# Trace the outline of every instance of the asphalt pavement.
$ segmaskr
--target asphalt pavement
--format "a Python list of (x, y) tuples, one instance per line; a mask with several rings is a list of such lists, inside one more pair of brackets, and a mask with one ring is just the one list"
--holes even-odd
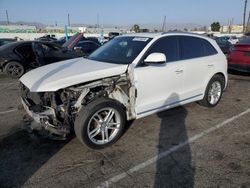
[(119, 141), (111, 147), (101, 150), (92, 150), (81, 144), (74, 136), (66, 141), (55, 141), (37, 137), (26, 132), (22, 117), (24, 113), (20, 105), (18, 82), (3, 75), (0, 75), (0, 187), (121, 187), (228, 187), (236, 187), (245, 188), (250, 187), (250, 75), (234, 75), (230, 74), (228, 86), (219, 105), (214, 108), (206, 108), (194, 103), (172, 109), (128, 123), (127, 130)]

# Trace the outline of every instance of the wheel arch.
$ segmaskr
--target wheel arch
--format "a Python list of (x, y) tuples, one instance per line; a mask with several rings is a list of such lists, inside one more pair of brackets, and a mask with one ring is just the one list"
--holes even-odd
[(225, 91), (227, 84), (227, 77), (223, 72), (219, 72), (215, 74), (211, 77), (213, 77), (217, 75), (221, 76), (223, 78), (224, 84), (223, 82), (224, 86), (223, 86)]
[(7, 61), (3, 64), (3, 68), (5, 68), (8, 63), (13, 62), (17, 62), (21, 64), (21, 66), (22, 64), (25, 69), (25, 67), (20, 60), (12, 59)]

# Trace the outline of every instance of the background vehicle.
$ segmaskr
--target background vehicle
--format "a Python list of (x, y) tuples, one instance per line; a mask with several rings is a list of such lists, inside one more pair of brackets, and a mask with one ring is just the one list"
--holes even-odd
[(77, 56), (80, 56), (86, 57), (98, 48), (100, 47), (100, 45), (92, 41), (88, 41), (89, 40), (85, 41), (82, 41), (78, 42), (74, 48), (75, 52), (79, 55)]
[(216, 38), (215, 39), (215, 40), (221, 49), (224, 54), (228, 54), (233, 45), (231, 44), (233, 43), (229, 42), (227, 37), (218, 37)]
[(27, 113), (33, 117), (39, 129), (44, 129), (55, 135), (64, 138), (74, 129), (78, 139), (92, 148), (99, 149), (109, 146), (117, 141), (123, 133), (126, 121), (136, 119), (171, 108), (198, 100), (202, 106), (215, 107), (219, 102), (227, 82), (227, 64), (225, 56), (214, 40), (198, 35), (186, 33), (144, 33), (116, 37), (98, 49), (86, 58), (80, 58), (61, 62), (42, 67), (29, 72), (20, 79), (22, 83), (22, 102)]
[(228, 41), (232, 44), (235, 44), (239, 42), (239, 39), (235, 36), (229, 36), (229, 37)]
[[(76, 50), (78, 55), (86, 56), (93, 52), (94, 51), (99, 47), (101, 46), (101, 44), (98, 40), (97, 38), (93, 37), (87, 37), (89, 38), (84, 37), (82, 33), (78, 33), (73, 36), (66, 42), (63, 45), (64, 48), (67, 48), (71, 50)], [(87, 42), (85, 41), (89, 41), (90, 42)]]
[(43, 36), (36, 39), (36, 40), (40, 41), (51, 42), (57, 41), (57, 38), (56, 40), (55, 35), (45, 35)]
[(76, 53), (73, 52), (66, 49), (64, 49), (57, 45), (53, 44), (49, 42), (33, 41), (22, 41), (10, 43), (0, 47), (0, 70), (15, 78), (19, 78), (27, 71), (34, 68), (59, 61), (70, 59), (77, 57)]
[(109, 40), (113, 39), (115, 37), (121, 35), (117, 32), (109, 32), (108, 37), (109, 35)]
[(228, 56), (228, 69), (230, 70), (234, 70), (242, 72), (250, 72), (250, 37), (248, 37), (235, 44), (234, 46), (231, 50), (229, 55)]
[[(62, 37), (57, 40), (53, 41), (51, 41), (51, 42), (58, 45), (62, 46), (66, 41), (66, 37)], [(68, 36), (68, 39), (72, 38), (70, 37), (72, 36)]]
[(0, 41), (0, 46), (13, 42), (16, 42), (17, 40), (18, 39), (6, 38), (1, 38)]

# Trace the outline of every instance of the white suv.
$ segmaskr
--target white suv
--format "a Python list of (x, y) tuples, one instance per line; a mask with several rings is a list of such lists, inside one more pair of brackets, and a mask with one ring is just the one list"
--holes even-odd
[(22, 102), (25, 109), (32, 118), (31, 128), (41, 131), (47, 131), (49, 135), (64, 138), (74, 129), (76, 135), (79, 140), (92, 148), (99, 149), (110, 145), (117, 141), (124, 131), (126, 121), (136, 119), (177, 106), (196, 101), (205, 106), (212, 107), (217, 105), (227, 84), (227, 65), (226, 58), (214, 40), (198, 35), (187, 33), (178, 33), (149, 33), (126, 35), (117, 37), (98, 49), (87, 58), (80, 58), (68, 60), (38, 68), (27, 73), (20, 79), (22, 87)]

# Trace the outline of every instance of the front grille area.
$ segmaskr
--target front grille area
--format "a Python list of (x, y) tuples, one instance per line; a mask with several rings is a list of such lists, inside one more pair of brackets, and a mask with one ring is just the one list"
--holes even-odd
[(33, 104), (38, 104), (42, 105), (41, 95), (42, 95), (41, 93), (31, 92), (30, 91), (26, 86), (22, 84), (21, 87), (21, 96)]

